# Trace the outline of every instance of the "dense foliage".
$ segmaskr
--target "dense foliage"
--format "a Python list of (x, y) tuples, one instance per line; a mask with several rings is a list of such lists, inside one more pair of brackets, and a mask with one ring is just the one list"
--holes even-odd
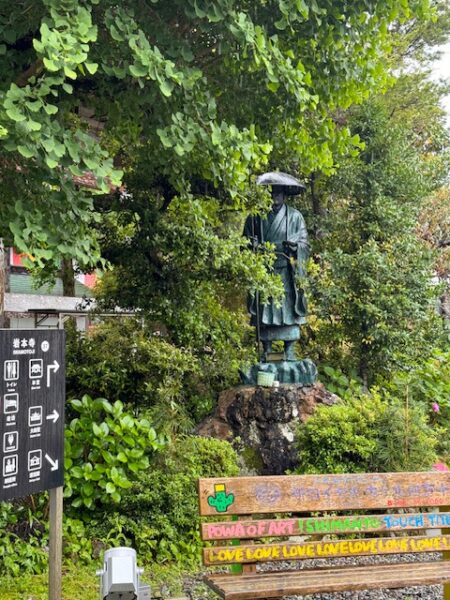
[(446, 462), (450, 462), (450, 437), (449, 433), (450, 413), (450, 353), (448, 349), (445, 351), (435, 350), (427, 360), (422, 361), (408, 370), (394, 373), (385, 385), (389, 394), (407, 399), (409, 403), (418, 406), (426, 413), (436, 432), (438, 437), (437, 449), (441, 458)]
[(328, 388), (343, 399), (338, 405), (322, 408), (304, 425), (299, 428), (297, 442), (299, 461), (299, 472), (382, 472), (427, 470), (439, 459), (445, 463), (450, 463), (449, 427), (450, 359), (449, 351), (435, 350), (428, 359), (416, 363), (408, 368), (390, 373), (389, 378), (380, 381), (380, 386), (372, 388), (368, 393), (362, 391), (361, 382), (345, 375), (342, 371), (326, 366), (322, 374)]
[(349, 399), (337, 405), (321, 407), (305, 424), (299, 428), (297, 442), (299, 462), (298, 473), (334, 473), (416, 471), (430, 469), (437, 459), (435, 450), (437, 443), (436, 433), (427, 421), (425, 410), (398, 398), (382, 398), (375, 389), (369, 394), (365, 394), (357, 398)]
[(93, 399), (86, 395), (79, 399), (70, 400), (70, 407), (79, 414), (71, 420), (65, 431), (65, 452), (64, 463), (66, 475), (64, 493), (73, 507), (98, 508), (100, 504), (107, 505), (112, 502), (119, 503), (122, 497), (123, 491), (132, 487), (132, 477), (149, 468), (149, 457), (154, 450), (160, 449), (163, 445), (163, 441), (158, 439), (155, 431), (147, 419), (137, 418), (125, 411), (122, 403), (118, 399), (112, 404), (103, 398)]
[(233, 476), (238, 475), (237, 455), (228, 443), (223, 441), (189, 436), (178, 440), (165, 452), (160, 454), (152, 464), (150, 469), (141, 472), (133, 486), (125, 492), (122, 504), (117, 509), (103, 512), (102, 522), (90, 524), (94, 535), (108, 534), (114, 536), (119, 532), (141, 555), (159, 562), (175, 560), (180, 564), (197, 563), (201, 544), (199, 523), (197, 481), (198, 477)]
[(450, 190), (447, 186), (443, 186), (430, 196), (423, 205), (419, 221), (419, 231), (422, 238), (434, 252), (435, 259), (434, 272), (440, 284), (441, 293), (439, 300), (439, 312), (446, 326), (446, 342), (450, 344)]
[[(117, 546), (134, 546), (143, 562), (176, 560), (180, 566), (197, 564), (201, 547), (196, 482), (199, 477), (233, 476), (238, 474), (237, 455), (228, 442), (191, 436), (182, 437), (159, 453), (154, 454), (155, 441), (146, 449), (145, 460), (134, 455), (131, 441), (142, 444), (148, 434), (142, 436), (142, 419), (136, 432), (129, 427), (130, 421), (139, 422), (130, 415), (119, 410), (117, 403), (106, 407), (106, 415), (115, 416), (122, 431), (111, 430), (109, 440), (94, 433), (94, 422), (90, 421), (80, 441), (84, 449), (84, 455), (75, 456), (72, 445), (74, 440), (69, 434), (66, 458), (72, 464), (66, 471), (66, 497), (64, 520), (64, 557), (69, 561), (90, 562), (107, 548)], [(3, 541), (0, 546), (1, 574), (18, 575), (25, 572), (41, 572), (48, 568), (48, 499), (45, 493), (14, 503), (1, 503), (0, 520)], [(99, 410), (99, 406), (105, 407), (106, 400), (91, 401), (85, 397), (83, 411)], [(102, 444), (101, 459), (93, 463), (93, 457), (99, 457), (99, 440)], [(99, 426), (102, 430), (107, 421), (103, 419)], [(96, 473), (104, 475), (100, 480)], [(123, 428), (130, 430), (125, 435)], [(134, 451), (141, 453), (138, 446)]]
[[(293, 201), (305, 215), (312, 240), (308, 296), (311, 308), (308, 326), (303, 328), (302, 353), (317, 359), (324, 383), (343, 398), (340, 404), (322, 408), (298, 431), (299, 472), (348, 472), (428, 469), (437, 459), (450, 460), (448, 329), (443, 318), (448, 271), (448, 139), (439, 102), (445, 88), (427, 81), (427, 65), (433, 48), (445, 40), (450, 30), (450, 10), (442, 0), (242, 0), (123, 0), (24, 0), (0, 10), (0, 171), (4, 194), (0, 206), (0, 237), (31, 255), (33, 270), (50, 279), (63, 259), (75, 259), (80, 267), (92, 268), (107, 260), (110, 268), (96, 290), (99, 308), (135, 310), (136, 318), (126, 316), (96, 325), (83, 336), (70, 331), (67, 363), (69, 402), (67, 407), (65, 557), (89, 561), (108, 545), (133, 545), (144, 560), (190, 562), (198, 558), (198, 523), (195, 481), (197, 477), (237, 475), (238, 455), (227, 442), (193, 437), (194, 427), (213, 406), (219, 392), (238, 382), (238, 370), (255, 356), (244, 304), (246, 291), (258, 289), (263, 297), (280, 295), (280, 281), (271, 273), (272, 251), (250, 252), (241, 235), (245, 216), (268, 211), (269, 196), (254, 185), (254, 175), (276, 167), (294, 173), (308, 183), (307, 195)], [(41, 495), (0, 507), (2, 567), (13, 574), (45, 568), (47, 496)], [(86, 173), (98, 190), (87, 192)], [(440, 314), (434, 309), (441, 296)]]
[[(134, 408), (148, 409), (158, 430), (167, 432), (188, 431), (210, 411), (219, 392), (235, 382), (238, 376), (238, 370), (253, 352), (252, 348), (245, 347), (237, 334), (215, 340), (198, 338), (188, 346), (177, 346), (156, 326), (149, 326), (131, 316), (111, 320), (95, 327), (85, 336), (71, 329), (67, 335), (68, 345), (67, 389), (69, 397), (79, 397), (85, 394), (116, 399)], [(242, 321), (242, 330), (247, 331), (247, 324)], [(232, 326), (240, 325), (235, 321)], [(227, 317), (222, 315), (222, 322)]]
[(355, 369), (366, 384), (373, 383), (376, 374), (390, 371), (393, 366), (414, 360), (423, 355), (423, 348), (435, 341), (442, 327), (442, 321), (436, 313), (436, 297), (439, 293), (432, 281), (433, 256), (428, 247), (418, 239), (416, 230), (419, 213), (424, 197), (443, 182), (439, 168), (430, 171), (429, 161), (415, 145), (411, 130), (393, 123), (382, 105), (372, 101), (351, 117), (352, 126), (366, 146), (357, 157), (343, 163), (335, 175), (327, 183), (330, 196), (328, 212), (321, 218), (321, 225), (326, 234), (320, 241), (316, 258), (319, 267), (311, 277), (317, 304), (316, 315), (320, 319), (319, 342), (323, 354), (330, 348), (329, 361), (336, 357), (347, 370)]
[[(250, 174), (261, 170), (270, 162), (282, 165), (289, 157), (306, 172), (333, 167), (333, 156), (355, 142), (347, 127), (338, 126), (332, 114), (366, 98), (370, 90), (384, 86), (388, 75), (383, 65), (389, 26), (393, 21), (431, 16), (427, 0), (360, 0), (351, 2), (263, 0), (256, 2), (225, 0), (179, 0), (172, 2), (127, 0), (118, 5), (107, 0), (30, 0), (2, 8), (0, 14), (0, 65), (3, 75), (0, 100), (0, 121), (2, 140), (2, 183), (9, 197), (1, 204), (2, 236), (13, 237), (16, 248), (33, 254), (35, 267), (53, 268), (61, 257), (75, 258), (81, 265), (94, 265), (100, 254), (93, 226), (99, 217), (99, 205), (75, 181), (86, 171), (91, 172), (103, 191), (136, 175), (156, 211), (166, 215), (166, 227), (180, 229), (175, 214), (192, 220), (180, 242), (197, 232), (198, 220), (206, 220), (212, 245), (219, 248), (224, 243), (214, 230), (217, 208), (206, 216), (202, 202), (211, 195), (219, 199), (221, 211), (253, 207), (255, 200), (247, 194)], [(92, 114), (100, 124), (90, 130)], [(157, 268), (161, 260), (152, 258), (149, 265)]]

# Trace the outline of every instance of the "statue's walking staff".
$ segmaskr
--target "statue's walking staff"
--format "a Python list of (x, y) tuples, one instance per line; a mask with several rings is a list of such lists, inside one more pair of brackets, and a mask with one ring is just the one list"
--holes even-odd
[[(258, 361), (262, 361), (261, 342), (261, 336), (260, 309), (260, 294), (259, 290), (255, 290), (256, 316), (256, 335), (257, 351)], [(258, 250), (259, 243), (263, 243), (263, 231), (261, 221), (259, 218), (260, 230), (260, 236), (261, 242), (259, 242), (258, 238), (255, 231), (255, 216), (252, 216), (252, 248), (254, 252), (257, 252)]]

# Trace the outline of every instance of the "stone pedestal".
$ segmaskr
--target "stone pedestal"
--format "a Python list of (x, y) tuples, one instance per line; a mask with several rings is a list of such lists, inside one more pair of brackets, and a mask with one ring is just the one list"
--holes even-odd
[(196, 434), (200, 435), (233, 441), (239, 438), (239, 446), (247, 466), (257, 474), (274, 475), (283, 474), (286, 470), (295, 468), (297, 461), (297, 453), (294, 442), (295, 432), (300, 422), (305, 422), (319, 404), (333, 405), (339, 398), (327, 391), (321, 383), (309, 386), (294, 384), (286, 384), (276, 388), (266, 388), (258, 386), (241, 386), (224, 391), (220, 396), (216, 411), (198, 426)]
[(249, 385), (257, 385), (258, 381), (258, 373), (260, 372), (273, 374), (276, 381), (285, 384), (300, 384), (304, 386), (313, 386), (317, 380), (317, 366), (309, 359), (303, 359), (301, 360), (283, 360), (274, 362), (270, 361), (266, 362), (260, 362), (254, 365), (246, 371), (241, 371), (241, 379), (244, 384)]

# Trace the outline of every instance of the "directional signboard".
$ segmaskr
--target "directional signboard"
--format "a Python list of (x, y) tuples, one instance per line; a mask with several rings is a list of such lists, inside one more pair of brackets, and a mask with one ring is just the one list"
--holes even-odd
[(9, 500), (63, 485), (64, 412), (65, 392), (64, 331), (55, 330), (0, 330), (0, 500)]

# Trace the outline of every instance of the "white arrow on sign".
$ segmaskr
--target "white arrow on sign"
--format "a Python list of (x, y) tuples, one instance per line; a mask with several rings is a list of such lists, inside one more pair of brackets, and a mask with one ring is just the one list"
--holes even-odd
[(46, 416), (46, 420), (52, 420), (54, 424), (55, 423), (56, 423), (59, 418), (59, 414), (56, 410), (52, 410), (54, 411), (50, 414)]
[(46, 453), (45, 455), (45, 459), (48, 461), (51, 466), (51, 471), (53, 471), (58, 470), (59, 466), (59, 462), (58, 459), (54, 460)]
[(55, 374), (59, 369), (60, 365), (59, 364), (55, 359), (54, 362), (51, 364), (47, 366), (47, 387), (50, 387), (50, 377), (52, 370)]

